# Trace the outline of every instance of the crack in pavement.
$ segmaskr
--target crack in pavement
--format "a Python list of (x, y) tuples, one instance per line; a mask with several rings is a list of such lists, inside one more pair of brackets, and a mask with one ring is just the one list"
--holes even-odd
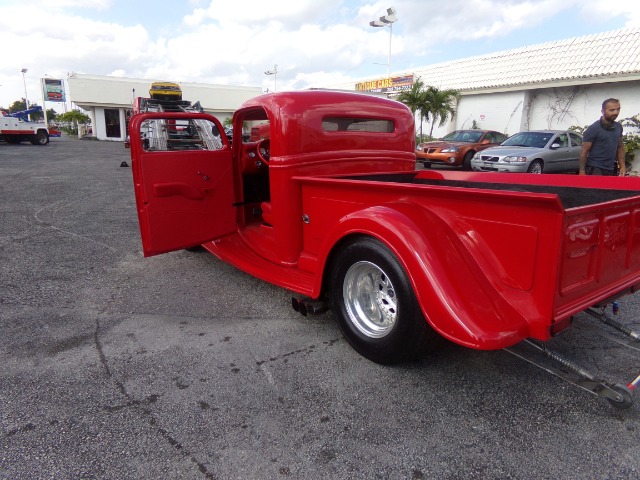
[(108, 406), (104, 408), (110, 412), (117, 411), (126, 408), (134, 408), (150, 419), (149, 423), (156, 428), (157, 432), (173, 447), (180, 452), (195, 465), (199, 470), (207, 479), (212, 480), (216, 478), (207, 468), (202, 462), (198, 460), (192, 452), (187, 449), (168, 431), (159, 425), (157, 420), (153, 415), (150, 409), (143, 407), (154, 403), (159, 396), (153, 395), (142, 401), (134, 398), (126, 389), (123, 383), (118, 380), (113, 374), (110, 368), (99, 337), (100, 331), (100, 318), (96, 315), (96, 326), (94, 334), (94, 340), (101, 363), (106, 371), (108, 378), (112, 380), (120, 393), (128, 402), (117, 406)]

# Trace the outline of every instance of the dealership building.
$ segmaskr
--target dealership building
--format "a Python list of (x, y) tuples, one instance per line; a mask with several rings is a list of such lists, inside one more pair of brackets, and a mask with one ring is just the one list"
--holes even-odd
[[(602, 101), (612, 97), (620, 100), (622, 109), (618, 120), (640, 114), (640, 27), (623, 29), (540, 44), (416, 68), (411, 71), (395, 72), (390, 79), (365, 79), (355, 83), (334, 84), (330, 88), (372, 91), (395, 95), (419, 78), (425, 86), (459, 90), (460, 97), (455, 107), (456, 115), (440, 127), (437, 121), (433, 131), (433, 137), (441, 137), (453, 130), (470, 128), (491, 129), (511, 135), (519, 131), (537, 129), (566, 129), (572, 126), (585, 126), (599, 119)], [(431, 122), (423, 122), (423, 133), (429, 134)], [(416, 125), (420, 130), (420, 118)]]
[[(435, 123), (432, 136), (439, 137), (455, 129), (476, 128), (496, 130), (510, 135), (522, 130), (541, 129), (566, 129), (572, 126), (586, 126), (599, 118), (602, 100), (612, 97), (620, 99), (622, 108), (620, 119), (640, 114), (640, 28), (627, 28), (618, 30), (535, 45), (395, 72), (387, 78), (360, 79), (356, 82), (318, 86), (325, 88), (363, 91), (393, 97), (402, 91), (408, 90), (418, 78), (427, 86), (460, 91), (460, 98), (455, 106), (456, 114), (441, 126)], [(151, 80), (77, 74), (67, 77), (69, 100), (90, 114), (94, 134), (97, 139), (122, 140), (126, 137), (126, 126), (134, 96), (147, 96)], [(260, 87), (241, 87), (180, 82), (184, 100), (199, 101), (205, 111), (224, 121), (246, 100), (262, 93)], [(431, 122), (422, 122), (417, 118), (417, 129), (428, 135), (431, 129)]]
[[(126, 137), (126, 131), (134, 97), (148, 97), (150, 85), (154, 80), (80, 74), (72, 73), (67, 78), (69, 100), (78, 107), (87, 112), (91, 119), (92, 135), (101, 140), (123, 141)], [(234, 111), (246, 100), (262, 93), (261, 87), (214, 85), (180, 82), (183, 99), (194, 103), (198, 101), (205, 112), (214, 115), (222, 122), (227, 118), (232, 116)]]

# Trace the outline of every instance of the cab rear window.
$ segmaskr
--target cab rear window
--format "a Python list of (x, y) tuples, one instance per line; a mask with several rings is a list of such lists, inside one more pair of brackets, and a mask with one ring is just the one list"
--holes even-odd
[(347, 132), (351, 131), (360, 132), (387, 133), (392, 133), (394, 130), (394, 124), (393, 120), (381, 119), (346, 117), (325, 117), (322, 122), (322, 127), (325, 132)]

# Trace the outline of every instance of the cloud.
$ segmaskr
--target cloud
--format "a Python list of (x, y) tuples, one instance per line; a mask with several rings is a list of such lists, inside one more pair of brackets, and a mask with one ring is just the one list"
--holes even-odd
[[(399, 21), (393, 26), (391, 68), (397, 70), (433, 64), (434, 54), (467, 56), (465, 49), (493, 39), (505, 42), (514, 35), (540, 32), (553, 17), (579, 11), (579, 21), (598, 32), (598, 26), (610, 21), (629, 26), (640, 24), (636, 0), (566, 0), (562, 2), (546, 0), (379, 0), (299, 0), (293, 3), (274, 0), (245, 0), (241, 1), (197, 0), (182, 2), (157, 0), (150, 11), (148, 2), (126, 4), (123, 0), (6, 0), (0, 4), (0, 30), (3, 38), (20, 44), (21, 49), (4, 49), (0, 70), (0, 104), (5, 106), (22, 96), (24, 91), (20, 69), (29, 68), (26, 79), (28, 91), (38, 91), (38, 79), (45, 74), (63, 78), (70, 72), (195, 82), (260, 86), (272, 89), (274, 79), (263, 72), (278, 64), (278, 89), (325, 85), (335, 79), (335, 84), (385, 74), (389, 49), (390, 29), (371, 28), (368, 22), (384, 15), (391, 4), (397, 9)], [(558, 39), (573, 36), (568, 24), (567, 31), (555, 31)]]
[(610, 19), (618, 17), (622, 17), (626, 19), (623, 27), (640, 27), (640, 9), (637, 0), (617, 0), (615, 3), (608, 0), (598, 0), (581, 4), (583, 16), (586, 17), (604, 19)]
[(325, 0), (321, 2), (306, 0), (300, 0), (293, 2), (254, 0), (246, 0), (234, 2), (215, 0), (206, 8), (197, 8), (192, 14), (185, 16), (184, 22), (191, 25), (201, 24), (210, 21), (224, 25), (233, 26), (249, 26), (259, 30), (273, 21), (288, 29), (307, 23), (316, 23), (330, 16), (344, 1), (338, 0)]

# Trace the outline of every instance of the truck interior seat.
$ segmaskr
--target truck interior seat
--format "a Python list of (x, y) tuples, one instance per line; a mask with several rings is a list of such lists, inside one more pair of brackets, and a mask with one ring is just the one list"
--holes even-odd
[(273, 225), (273, 217), (272, 213), (271, 202), (262, 202), (260, 206), (262, 211), (262, 218), (264, 223), (271, 225)]

